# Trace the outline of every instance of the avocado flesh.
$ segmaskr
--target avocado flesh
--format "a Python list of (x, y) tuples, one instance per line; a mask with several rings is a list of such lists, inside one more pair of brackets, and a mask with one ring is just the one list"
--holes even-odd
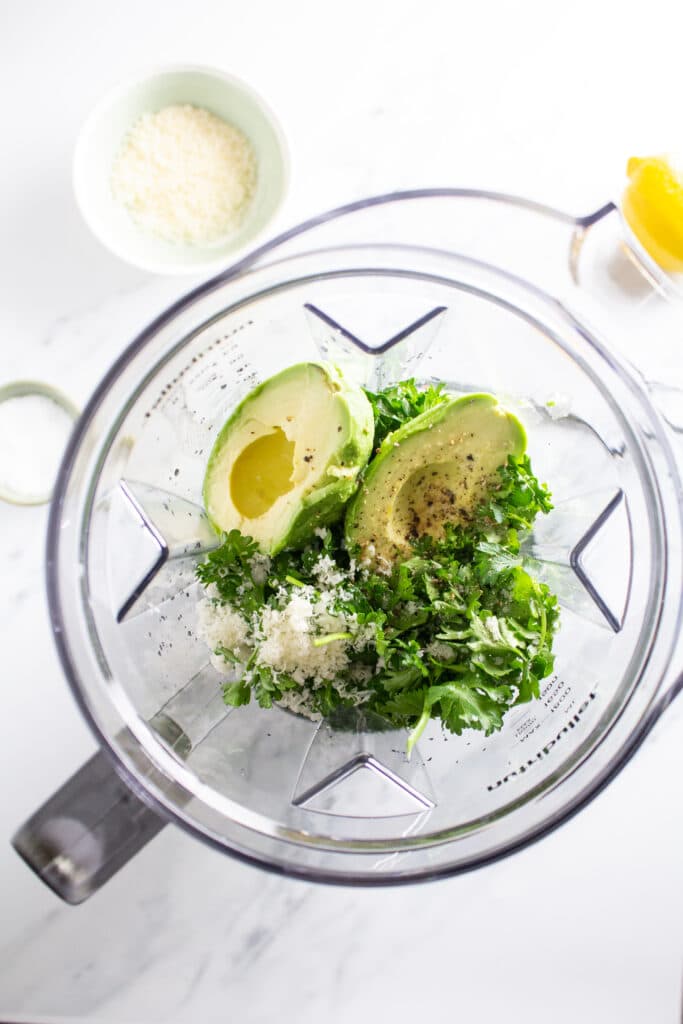
[(204, 504), (209, 520), (217, 532), (235, 529), (254, 538), (262, 551), (273, 554), (287, 546), (303, 545), (316, 529), (337, 519), (356, 487), (358, 474), (370, 455), (373, 435), (373, 411), (362, 389), (346, 381), (334, 366), (323, 363), (306, 363), (294, 365), (262, 383), (243, 400), (220, 431), (209, 458), (203, 486)]
[(370, 466), (360, 489), (347, 510), (346, 535), (348, 546), (359, 546), (362, 561), (380, 567), (412, 556), (414, 540), (425, 535), (441, 539), (447, 523), (467, 525), (494, 482), (497, 469), (506, 462), (509, 455), (520, 456), (526, 449), (526, 435), (519, 420), (500, 406), (494, 396), (482, 394), (452, 400), (413, 419), (386, 438)]

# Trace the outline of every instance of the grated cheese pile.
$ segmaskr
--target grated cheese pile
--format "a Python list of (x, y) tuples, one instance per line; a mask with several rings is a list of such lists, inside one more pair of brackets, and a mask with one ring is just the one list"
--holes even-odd
[[(337, 603), (344, 594), (344, 578), (328, 555), (321, 555), (313, 571), (320, 590), (308, 585), (301, 585), (292, 592), (282, 588), (277, 595), (277, 605), (263, 607), (248, 619), (229, 605), (220, 601), (216, 588), (212, 585), (206, 588), (206, 597), (199, 602), (197, 613), (197, 635), (212, 651), (211, 662), (224, 676), (226, 671), (225, 650), (229, 651), (236, 660), (237, 676), (242, 675), (251, 656), (254, 667), (265, 666), (277, 674), (282, 673), (299, 684), (299, 688), (287, 690), (278, 704), (316, 721), (322, 716), (308, 707), (311, 690), (333, 679), (340, 695), (359, 705), (367, 699), (369, 693), (361, 688), (373, 673), (369, 667), (349, 663), (349, 651), (363, 649), (372, 643), (374, 633), (358, 624), (356, 616), (337, 610)], [(344, 637), (318, 646), (316, 639), (342, 633)], [(268, 572), (262, 555), (256, 555), (256, 572)]]
[(130, 130), (114, 163), (111, 178), (111, 187), (115, 199), (123, 205), (143, 230), (168, 242), (207, 246), (216, 245), (239, 228), (256, 185), (256, 163), (252, 145), (237, 128), (204, 109), (186, 105), (171, 105), (155, 113), (144, 113)]

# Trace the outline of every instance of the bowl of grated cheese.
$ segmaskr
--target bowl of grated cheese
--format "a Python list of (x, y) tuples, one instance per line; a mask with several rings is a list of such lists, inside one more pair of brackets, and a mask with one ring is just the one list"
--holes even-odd
[(74, 153), (73, 180), (76, 200), (85, 221), (102, 244), (124, 261), (155, 273), (198, 274), (218, 269), (232, 261), (270, 226), (283, 201), (288, 181), (288, 153), (281, 126), (262, 99), (247, 84), (220, 70), (197, 66), (172, 66), (128, 80), (104, 97), (87, 119), (79, 135)]

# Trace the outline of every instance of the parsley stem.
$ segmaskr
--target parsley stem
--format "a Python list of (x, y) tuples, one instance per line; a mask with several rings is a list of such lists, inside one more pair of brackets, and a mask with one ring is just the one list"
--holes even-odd
[(409, 760), (414, 746), (422, 734), (430, 719), (431, 715), (431, 703), (426, 694), (422, 713), (415, 726), (409, 735), (406, 746), (406, 753)]
[(352, 639), (352, 634), (349, 632), (339, 632), (317, 637), (313, 641), (313, 647), (320, 647), (335, 641), (342, 640)]
[(294, 577), (290, 575), (285, 575), (285, 581), (293, 585), (300, 587), (304, 587), (305, 585), (303, 582)]
[(536, 595), (538, 605), (540, 612), (540, 624), (539, 637), (537, 647), (538, 652), (544, 647), (547, 631), (547, 616), (545, 604), (540, 586), (536, 580), (532, 580), (534, 594)]
[(539, 650), (544, 646), (546, 638), (547, 628), (547, 616), (545, 604), (541, 602), (540, 606), (541, 614), (540, 635), (538, 645)]

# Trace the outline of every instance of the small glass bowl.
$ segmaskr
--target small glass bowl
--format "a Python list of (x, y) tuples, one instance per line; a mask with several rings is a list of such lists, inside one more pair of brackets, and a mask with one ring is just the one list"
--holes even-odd
[(47, 384), (27, 380), (13, 382), (0, 388), (0, 500), (17, 505), (27, 506), (44, 504), (50, 501), (62, 456), (74, 424), (80, 412), (64, 394)]

